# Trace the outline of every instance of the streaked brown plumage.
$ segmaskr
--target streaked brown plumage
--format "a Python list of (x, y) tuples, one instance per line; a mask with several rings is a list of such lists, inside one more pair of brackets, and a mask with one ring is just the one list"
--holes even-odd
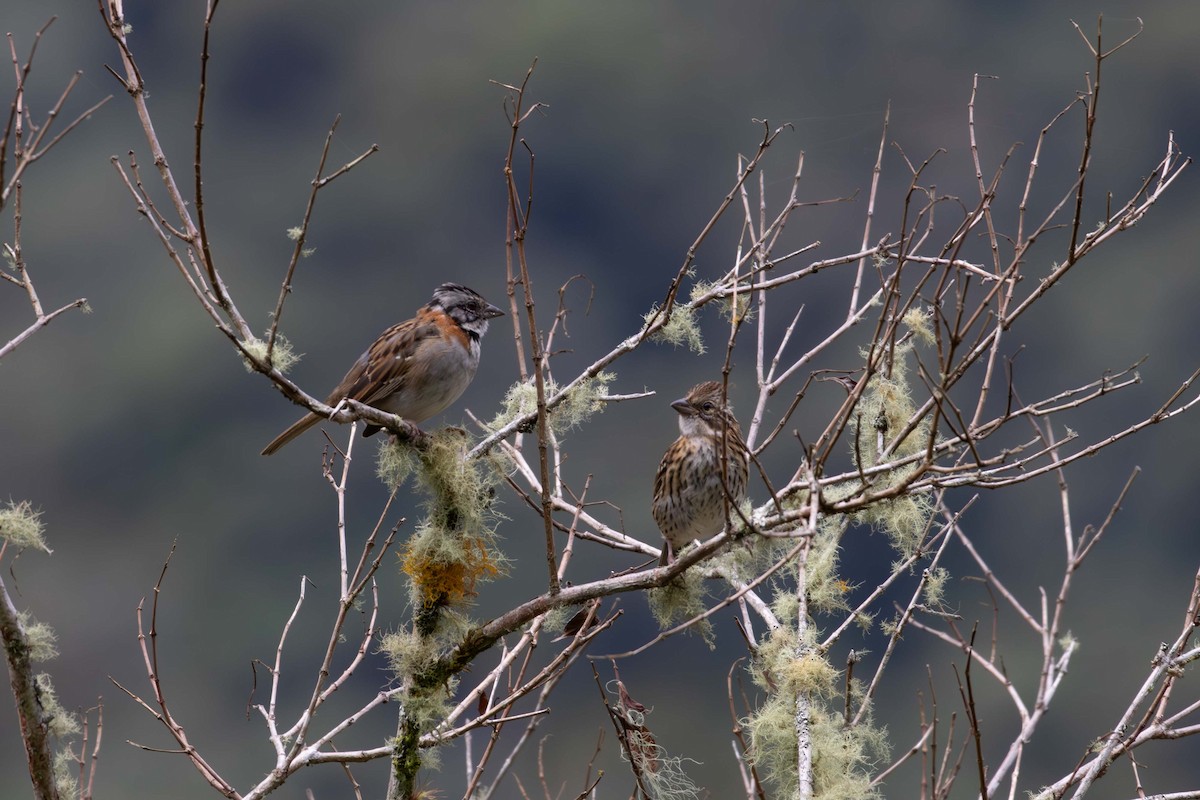
[[(722, 384), (709, 380), (694, 387), (684, 397), (671, 405), (679, 414), (680, 435), (664, 454), (655, 478), (652, 507), (652, 514), (667, 543), (661, 563), (668, 563), (672, 554), (691, 541), (710, 538), (726, 527), (727, 515), (737, 518), (732, 509), (745, 497), (748, 474), (748, 453), (737, 422), (722, 397)], [(722, 450), (726, 461), (725, 478), (721, 476)]]
[[(481, 337), (486, 333), (489, 320), (504, 314), (476, 292), (460, 284), (446, 283), (437, 288), (428, 304), (419, 309), (415, 317), (388, 328), (358, 359), (325, 402), (333, 407), (348, 397), (396, 415), (418, 424), (441, 412), (457, 399), (471, 382), (479, 362)], [(261, 452), (270, 455), (324, 418), (310, 412), (278, 436)], [(379, 426), (366, 425), (363, 436), (378, 432)]]

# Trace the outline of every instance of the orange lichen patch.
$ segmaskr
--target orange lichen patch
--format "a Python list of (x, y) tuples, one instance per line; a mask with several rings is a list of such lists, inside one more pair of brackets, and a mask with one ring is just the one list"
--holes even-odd
[(438, 548), (421, 547), (417, 539), (411, 540), (404, 554), (402, 570), (411, 578), (421, 597), (427, 603), (437, 602), (452, 604), (476, 595), (475, 587), (479, 580), (495, 577), (500, 573), (500, 568), (483, 539), (471, 536), (462, 536), (456, 544), (454, 558), (447, 558), (448, 553)]

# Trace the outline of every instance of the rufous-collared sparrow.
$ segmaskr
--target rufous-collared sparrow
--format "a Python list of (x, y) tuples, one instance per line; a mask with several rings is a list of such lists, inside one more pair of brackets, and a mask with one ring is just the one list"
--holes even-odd
[[(709, 381), (694, 386), (685, 397), (671, 404), (679, 415), (680, 435), (666, 451), (658, 468), (653, 489), (652, 514), (666, 541), (660, 564), (670, 563), (674, 553), (690, 542), (712, 537), (726, 527), (729, 518), (738, 519), (734, 509), (745, 496), (748, 474), (748, 453), (737, 422), (725, 401), (721, 383)], [(725, 464), (724, 477), (721, 468), (723, 460)]]
[[(461, 395), (474, 377), (480, 359), (480, 342), (491, 319), (504, 314), (471, 289), (456, 283), (445, 283), (437, 288), (428, 304), (419, 309), (415, 317), (388, 328), (359, 358), (325, 401), (332, 407), (349, 398), (399, 416), (413, 423), (419, 423), (443, 411)], [(261, 452), (270, 455), (324, 418), (311, 411), (278, 436)], [(363, 436), (370, 436), (381, 428), (367, 424)]]

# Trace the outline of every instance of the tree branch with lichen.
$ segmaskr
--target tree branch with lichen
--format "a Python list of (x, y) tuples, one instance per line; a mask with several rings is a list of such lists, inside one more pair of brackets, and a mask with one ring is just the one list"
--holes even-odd
[[(288, 350), (279, 325), (319, 189), (369, 156), (373, 149), (326, 175), (335, 122), (328, 132), (265, 338), (248, 330), (213, 255), (219, 234), (202, 220), (202, 132), (215, 0), (206, 11), (193, 156), (194, 196), (184, 198), (153, 130), (141, 75), (127, 42), (120, 0), (100, 1), (122, 61), (122, 81), (138, 113), (163, 188), (149, 191), (134, 158), (116, 166), (123, 183), (190, 291), (242, 359), (292, 401), (336, 422), (367, 421), (395, 434), (381, 449), (376, 470), (394, 499), (410, 479), (425, 507), (400, 555), (410, 614), (379, 642), (390, 663), (391, 685), (368, 691), (353, 712), (313, 728), (329, 692), (352, 684), (353, 668), (330, 682), (328, 674), (350, 599), (363, 596), (380, 563), (371, 553), (388, 510), (366, 537), (354, 577), (349, 575), (345, 506), (352, 460), (346, 446), (339, 479), (325, 466), (339, 508), (340, 610), (306, 712), (284, 731), (273, 717), (288, 632), (303, 619), (304, 586), (276, 646), (270, 701), (260, 707), (276, 759), (271, 775), (240, 796), (256, 799), (312, 764), (388, 760), (391, 799), (412, 796), (421, 769), (436, 749), (488, 730), (482, 754), (466, 746), (469, 790), (495, 790), (549, 711), (550, 692), (599, 635), (622, 622), (602, 601), (644, 591), (665, 632), (616, 658), (634, 658), (684, 631), (712, 637), (719, 611), (734, 610), (760, 696), (744, 704), (749, 747), (738, 754), (748, 796), (766, 797), (760, 774), (783, 795), (872, 797), (907, 757), (932, 758), (937, 732), (926, 724), (909, 753), (888, 764), (886, 737), (872, 716), (881, 699), (903, 695), (891, 666), (917, 630), (975, 668), (971, 681), (996, 680), (1021, 728), (998, 764), (975, 763), (992, 795), (1008, 780), (1015, 795), (1024, 749), (1050, 708), (1074, 651), (1062, 621), (1072, 580), (1100, 535), (1075, 536), (1064, 511), (1065, 562), (1052, 613), (1016, 596), (967, 525), (977, 491), (964, 501), (952, 490), (1008, 487), (1054, 473), (1067, 509), (1066, 467), (1194, 407), (1193, 372), (1165, 401), (1119, 431), (1083, 436), (1062, 429), (1072, 412), (1138, 385), (1140, 363), (1062, 386), (1038, 386), (1027, 402), (1012, 369), (1011, 332), (1094, 250), (1137, 225), (1190, 165), (1171, 137), (1147, 178), (1088, 232), (1083, 184), (1091, 176), (1099, 80), (1043, 126), (1022, 184), (1012, 192), (1003, 178), (1019, 170), (1016, 145), (1003, 152), (988, 175), (975, 131), (987, 84), (974, 75), (965, 114), (974, 196), (962, 201), (940, 193), (941, 150), (915, 160), (898, 146), (899, 192), (882, 182), (890, 117), (885, 114), (859, 241), (839, 252), (819, 241), (791, 241), (798, 216), (857, 198), (857, 191), (806, 201), (805, 154), (786, 157), (787, 189), (779, 199), (766, 175), (789, 128), (760, 121), (748, 155), (738, 156), (731, 183), (629, 335), (593, 348), (568, 375), (554, 346), (571, 309), (565, 282), (549, 332), (538, 329), (535, 284), (542, 272), (525, 244), (533, 229), (534, 151), (526, 135), (539, 105), (529, 94), (533, 68), (506, 90), (506, 277), (518, 369), (501, 408), (471, 433), (455, 429), (427, 432), (362, 403), (325, 406), (284, 375)], [(618, 362), (637, 351), (668, 343), (701, 355), (709, 316), (721, 318), (723, 393), (741, 372), (737, 355), (753, 347), (753, 409), (746, 439), (758, 477), (752, 504), (722, 499), (726, 530), (684, 548), (670, 564), (654, 567), (661, 536), (595, 489), (564, 435), (616, 403), (641, 403), (654, 392), (619, 392)], [(949, 599), (951, 553), (978, 567), (995, 616), (1002, 606), (1017, 614), (1042, 647), (1036, 690), (1024, 694), (1002, 663), (997, 632), (989, 650), (967, 638), (956, 610), (967, 590)], [(508, 577), (494, 498), (507, 487), (518, 500), (518, 525), (534, 523), (546, 545), (542, 585), (487, 620), (471, 619), (479, 584)], [(634, 791), (648, 792), (662, 756), (629, 686), (622, 682), (614, 704), (602, 693), (631, 766)], [(896, 562), (862, 597), (838, 554), (849, 534), (869, 528), (884, 534)], [(1079, 110), (1085, 121), (1078, 172), (1067, 185), (1042, 189), (1041, 148)], [(216, 791), (238, 794), (188, 742), (160, 694), (153, 644), (145, 655), (156, 704), (145, 702)], [(400, 707), (395, 739), (362, 749), (338, 749), (333, 739), (390, 702)], [(846, 313), (811, 321), (793, 293), (801, 282), (837, 286)], [(830, 415), (787, 437), (802, 400), (827, 391), (837, 392)], [(1192, 733), (1166, 710), (1166, 689), (1141, 731)], [(737, 233), (725, 267), (697, 256), (725, 226)], [(351, 660), (355, 666), (389, 612), (372, 589), (370, 621)], [(883, 634), (883, 652), (841, 655), (856, 628)], [(1065, 260), (1038, 273), (1058, 227), (1071, 231)], [(598, 576), (574, 552), (623, 558), (620, 569)], [(1143, 739), (1113, 739), (1095, 773)], [(556, 648), (543, 643), (575, 610), (575, 627)], [(519, 719), (523, 728), (500, 765), (503, 730)], [(938, 767), (935, 789), (948, 792), (959, 770)], [(1192, 657), (1182, 646), (1164, 659), (1182, 670)], [(1095, 68), (1120, 48), (1102, 50), (1098, 37), (1091, 51)], [(894, 213), (894, 229), (879, 233), (884, 208)], [(496, 651), (496, 665), (472, 672), (488, 651)], [(162, 213), (153, 196), (163, 191), (171, 213)], [(1154, 686), (1179, 685), (1156, 673)]]

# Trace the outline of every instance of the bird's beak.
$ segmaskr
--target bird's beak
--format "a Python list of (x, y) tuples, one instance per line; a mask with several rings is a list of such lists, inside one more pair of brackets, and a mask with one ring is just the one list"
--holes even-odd
[(487, 304), (482, 312), (482, 316), (487, 319), (504, 316), (505, 312), (493, 305)]
[(673, 409), (677, 411), (680, 415), (690, 417), (696, 414), (695, 408), (684, 397), (675, 401), (671, 404)]

